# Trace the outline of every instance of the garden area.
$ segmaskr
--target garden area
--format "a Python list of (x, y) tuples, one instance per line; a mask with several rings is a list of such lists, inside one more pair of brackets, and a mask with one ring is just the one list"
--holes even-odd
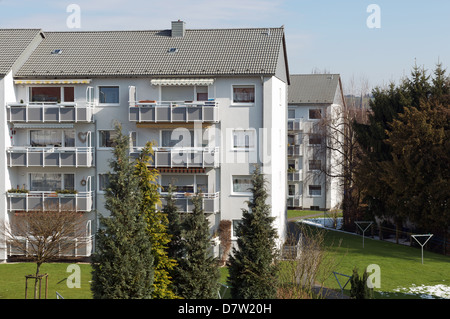
[[(361, 275), (370, 264), (378, 264), (380, 271), (380, 288), (374, 288), (374, 299), (438, 299), (442, 298), (450, 299), (450, 257), (424, 250), (424, 260), (422, 265), (421, 249), (373, 239), (366, 237), (363, 245), (361, 236), (330, 230), (324, 230), (324, 246), (333, 255), (337, 262), (337, 266), (333, 271), (341, 275), (335, 275), (331, 272), (325, 282), (325, 286), (340, 292), (338, 281), (344, 286), (348, 278), (343, 275), (352, 275), (352, 271), (356, 267)], [(66, 270), (70, 263), (44, 263), (41, 268), (41, 273), (48, 273), (48, 299), (56, 299), (56, 291), (66, 299), (92, 299), (92, 294), (90, 289), (91, 273), (91, 265), (87, 263), (80, 263), (81, 279), (81, 288), (69, 288), (66, 281), (72, 272)], [(34, 263), (10, 263), (8, 264), (0, 264), (0, 299), (23, 299), (25, 295), (25, 275), (34, 273), (36, 267)], [(225, 267), (221, 269), (221, 283), (225, 285), (228, 271)], [(312, 212), (291, 212), (291, 216), (310, 216)], [(28, 298), (33, 298), (32, 292), (34, 283), (29, 284)], [(350, 296), (350, 282), (343, 291), (346, 296)], [(226, 297), (230, 294), (222, 289)]]

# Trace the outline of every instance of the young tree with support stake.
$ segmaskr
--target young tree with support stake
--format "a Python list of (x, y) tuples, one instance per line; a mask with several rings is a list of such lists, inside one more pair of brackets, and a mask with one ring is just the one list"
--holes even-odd
[(135, 175), (135, 163), (131, 162), (128, 154), (129, 146), (129, 137), (122, 133), (120, 124), (116, 124), (115, 128), (117, 135), (113, 152), (113, 160), (109, 163), (112, 171), (109, 175), (109, 186), (106, 190), (105, 198), (106, 198), (105, 206), (110, 212), (110, 217), (100, 216), (101, 227), (97, 234), (97, 241), (96, 252), (92, 257), (92, 280), (91, 289), (95, 299), (147, 299), (152, 298), (154, 277), (154, 259), (152, 249), (151, 240), (148, 234), (145, 216), (139, 212), (142, 201), (142, 193), (139, 186), (139, 180)]
[(21, 255), (27, 256), (36, 263), (36, 271), (35, 275), (30, 275), (26, 277), (35, 279), (34, 296), (35, 300), (37, 297), (38, 281), (45, 276), (40, 273), (40, 269), (43, 264), (54, 260), (72, 251), (77, 243), (79, 248), (85, 244), (82, 239), (86, 239), (84, 230), (85, 220), (81, 214), (71, 207), (56, 205), (50, 205), (45, 210), (39, 209), (31, 211), (15, 213), (10, 223), (9, 227), (2, 227), (0, 230), (1, 237), (6, 239), (12, 250)]
[(257, 165), (252, 176), (252, 199), (247, 202), (249, 210), (243, 209), (243, 215), (242, 222), (238, 225), (236, 230), (238, 238), (237, 243), (237, 248), (233, 248), (233, 253), (229, 260), (229, 278), (228, 283), (231, 287), (231, 292), (232, 298), (239, 299), (265, 299), (276, 298), (277, 290), (277, 272), (278, 268), (276, 262), (278, 254), (276, 247), (276, 240), (277, 234), (272, 224), (274, 220), (270, 215), (270, 205), (266, 204), (267, 194), (264, 176), (260, 173), (260, 169)]

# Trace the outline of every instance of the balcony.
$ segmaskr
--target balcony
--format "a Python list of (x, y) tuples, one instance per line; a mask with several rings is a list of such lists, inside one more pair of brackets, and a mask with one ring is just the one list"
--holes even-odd
[(57, 123), (76, 123), (80, 122), (85, 123), (89, 123), (93, 122), (93, 104), (87, 103), (80, 104), (71, 102), (62, 103), (40, 102), (32, 102), (27, 104), (19, 103), (7, 103), (7, 121), (15, 123), (44, 123), (48, 122)]
[(129, 121), (140, 123), (191, 123), (195, 122), (208, 123), (214, 123), (218, 122), (218, 104), (214, 101), (194, 101), (172, 102), (141, 101), (137, 103), (130, 103), (129, 110)]
[(298, 118), (294, 119), (288, 119), (288, 131), (302, 131), (302, 119)]
[(287, 199), (287, 206), (290, 207), (302, 207), (302, 197), (299, 195), (289, 195)]
[[(214, 214), (219, 212), (220, 206), (219, 208), (220, 192), (214, 193), (202, 193), (203, 201), (203, 207), (204, 213), (209, 214)], [(175, 200), (175, 204), (178, 208), (178, 212), (183, 213), (188, 213), (193, 211), (194, 205), (192, 201), (193, 194), (181, 193), (174, 193)], [(166, 206), (167, 201), (163, 194), (161, 197), (161, 202), (162, 206)]]
[(287, 173), (287, 178), (289, 182), (298, 182), (302, 181), (302, 173), (299, 169), (298, 171), (290, 172)]
[[(173, 148), (159, 147), (154, 149), (154, 156), (152, 166), (156, 168), (163, 167), (201, 168), (215, 168), (219, 166), (219, 147), (211, 148), (197, 148), (193, 147), (189, 148)], [(130, 155), (135, 158), (139, 155), (141, 148), (135, 148)]]
[(92, 147), (19, 147), (15, 146), (7, 149), (7, 165), (10, 167), (30, 167), (34, 166), (39, 167), (94, 167), (94, 153)]
[(14, 193), (8, 192), (7, 194), (8, 204), (7, 208), (9, 212), (20, 211), (52, 210), (56, 209), (73, 210), (80, 212), (90, 212), (93, 208), (93, 195), (91, 191), (84, 192), (80, 192), (75, 194), (59, 194), (55, 192), (41, 192), (19, 193)]
[(289, 157), (298, 157), (303, 156), (302, 145), (289, 145), (287, 150), (288, 156)]

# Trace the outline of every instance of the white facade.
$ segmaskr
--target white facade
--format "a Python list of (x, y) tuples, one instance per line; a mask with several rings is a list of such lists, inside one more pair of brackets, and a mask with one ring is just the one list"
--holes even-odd
[[(291, 209), (322, 210), (339, 209), (342, 201), (342, 185), (338, 176), (342, 167), (342, 158), (339, 151), (332, 151), (329, 146), (330, 140), (326, 135), (328, 125), (338, 126), (337, 122), (340, 118), (344, 103), (339, 75), (312, 75), (293, 75), (294, 83), (289, 89), (292, 96), (289, 100), (288, 111), (288, 197), (287, 206)], [(298, 82), (294, 79), (298, 76), (303, 78)], [(300, 83), (309, 83), (307, 88)], [(333, 122), (326, 126), (324, 121)], [(340, 147), (344, 144), (340, 143)]]
[[(86, 238), (92, 239), (98, 226), (98, 214), (109, 215), (104, 206), (105, 173), (110, 172), (111, 142), (115, 122), (120, 122), (124, 133), (129, 134), (131, 154), (135, 153), (149, 141), (155, 142), (155, 167), (160, 170), (161, 195), (170, 183), (177, 186), (177, 203), (181, 212), (189, 212), (192, 207), (191, 196), (200, 190), (204, 195), (204, 208), (210, 222), (212, 235), (218, 230), (220, 220), (239, 221), (251, 195), (244, 189), (256, 164), (261, 165), (268, 183), (269, 199), (281, 246), (286, 236), (286, 171), (287, 167), (286, 144), (288, 72), (284, 62), (285, 52), (281, 47), (282, 59), (276, 75), (224, 75), (191, 77), (183, 75), (167, 77), (155, 76), (123, 77), (61, 77), (50, 79), (26, 77), (14, 78), (11, 74), (0, 81), (3, 92), (0, 96), (0, 105), (4, 106), (0, 119), (3, 124), (1, 153), (2, 178), (0, 182), (0, 194), (4, 215), (0, 217), (6, 221), (9, 215), (53, 202), (72, 205), (86, 216)], [(54, 101), (36, 102), (42, 94), (48, 96), (57, 94)], [(81, 256), (89, 256), (94, 245), (77, 253)], [(76, 190), (76, 194), (60, 194), (54, 191), (64, 189)], [(8, 190), (24, 188), (29, 193), (15, 193)], [(4, 248), (0, 260), (5, 260), (7, 254)]]

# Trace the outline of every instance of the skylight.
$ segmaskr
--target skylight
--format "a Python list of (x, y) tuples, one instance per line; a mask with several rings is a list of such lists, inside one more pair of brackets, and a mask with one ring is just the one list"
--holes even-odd
[(167, 52), (170, 53), (174, 53), (178, 52), (178, 49), (176, 48), (169, 48)]
[(60, 49), (56, 49), (52, 51), (51, 50), (51, 54), (56, 55), (58, 55), (62, 53), (62, 50)]

